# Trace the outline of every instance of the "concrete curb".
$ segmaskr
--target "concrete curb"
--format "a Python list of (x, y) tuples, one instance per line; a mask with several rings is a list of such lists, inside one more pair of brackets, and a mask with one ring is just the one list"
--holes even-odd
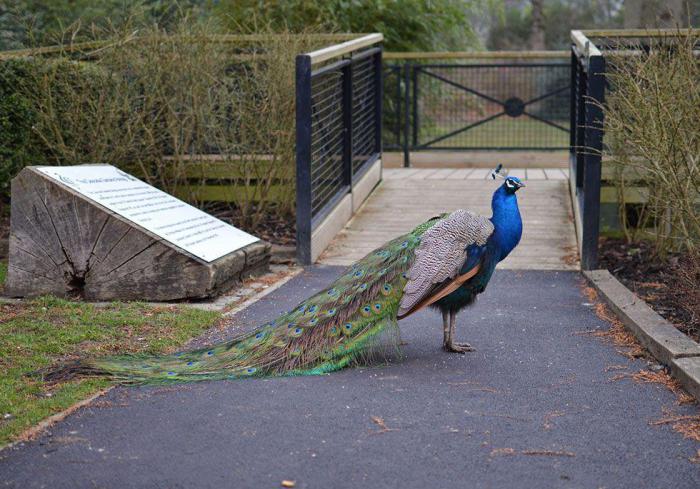
[(683, 386), (687, 391), (700, 401), (700, 345), (682, 333), (678, 329), (655, 312), (642, 300), (621, 283), (606, 270), (594, 270), (582, 272), (626, 327), (634, 334), (637, 339), (655, 358), (668, 367), (671, 373)]

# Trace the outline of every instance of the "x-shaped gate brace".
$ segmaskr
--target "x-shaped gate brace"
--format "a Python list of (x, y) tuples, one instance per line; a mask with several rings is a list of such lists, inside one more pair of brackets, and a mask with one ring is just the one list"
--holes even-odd
[[(472, 123), (422, 144), (416, 145), (414, 149), (428, 149), (432, 145), (478, 126), (482, 125), (505, 115), (512, 117), (517, 117), (524, 115), (568, 133), (569, 129), (531, 113), (526, 110), (527, 106), (542, 100), (570, 90), (569, 84), (553, 91), (549, 92), (526, 101), (522, 101), (519, 97), (511, 97), (504, 101), (495, 98), (481, 92), (468, 87), (425, 69), (433, 66), (415, 66), (414, 69), (447, 84), (499, 105), (504, 108), (501, 112)], [(489, 67), (498, 67), (498, 65), (489, 65)], [(417, 99), (413, 101), (417, 105)], [(445, 67), (437, 65), (441, 68)]]

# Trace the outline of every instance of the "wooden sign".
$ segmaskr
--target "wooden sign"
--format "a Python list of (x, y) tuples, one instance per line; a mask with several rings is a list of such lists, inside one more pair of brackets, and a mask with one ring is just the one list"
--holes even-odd
[(5, 293), (14, 296), (33, 296), (50, 293), (59, 296), (79, 296), (91, 300), (135, 299), (142, 300), (176, 300), (209, 297), (230, 286), (243, 275), (267, 268), (270, 246), (258, 239), (110, 165), (81, 165), (62, 167), (27, 167), (12, 181), (10, 253)]
[(80, 165), (82, 166), (44, 167), (37, 167), (38, 171), (69, 187), (82, 195), (203, 260), (210, 262), (259, 240), (257, 238), (234, 227), (110, 165)]

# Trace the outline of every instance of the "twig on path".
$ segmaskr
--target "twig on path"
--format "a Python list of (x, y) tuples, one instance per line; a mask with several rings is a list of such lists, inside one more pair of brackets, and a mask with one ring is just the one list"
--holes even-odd
[(370, 416), (371, 421), (375, 424), (381, 429), (374, 431), (370, 430), (370, 434), (380, 434), (393, 431), (399, 431), (399, 429), (391, 428), (387, 427), (383, 418), (376, 416)]
[(544, 430), (548, 430), (552, 428), (552, 426), (553, 426), (551, 422), (553, 418), (558, 417), (564, 416), (566, 414), (562, 411), (551, 411), (553, 412), (546, 413), (543, 419), (543, 428)]
[(518, 421), (529, 422), (533, 420), (531, 418), (527, 418), (512, 416), (512, 415), (492, 413), (472, 413), (465, 411), (466, 414), (472, 416), (494, 417), (501, 418), (509, 419)]
[(685, 438), (694, 440), (700, 442), (700, 414), (690, 415), (678, 415), (674, 416), (670, 410), (664, 409), (666, 417), (655, 421), (649, 422), (649, 426), (658, 426), (670, 424), (673, 431), (681, 434)]
[(681, 421), (691, 420), (696, 421), (700, 421), (700, 415), (685, 415), (681, 416), (676, 416), (668, 418), (664, 418), (656, 421), (649, 422), (649, 425), (654, 426), (662, 425), (666, 424), (675, 423)]
[(657, 372), (653, 372), (648, 370), (641, 370), (634, 373), (621, 373), (614, 376), (610, 379), (611, 382), (629, 378), (639, 383), (653, 383), (660, 384), (666, 387), (676, 395), (678, 405), (695, 403), (694, 397), (687, 393), (682, 387), (679, 381), (673, 378), (670, 374), (663, 370)]
[(604, 371), (607, 372), (609, 372), (613, 370), (624, 370), (629, 368), (629, 366), (625, 365), (612, 365), (605, 367)]
[(523, 455), (538, 456), (558, 456), (571, 457), (575, 457), (575, 453), (568, 451), (562, 451), (540, 450), (524, 450), (521, 452)]
[(490, 456), (511, 456), (515, 455), (538, 456), (549, 456), (576, 457), (575, 453), (570, 451), (537, 450), (533, 449), (523, 450), (519, 451), (509, 447), (504, 448), (498, 448), (494, 449), (490, 452)]
[(696, 464), (700, 464), (700, 449), (698, 449), (696, 455), (693, 457), (689, 458), (689, 461), (692, 463)]

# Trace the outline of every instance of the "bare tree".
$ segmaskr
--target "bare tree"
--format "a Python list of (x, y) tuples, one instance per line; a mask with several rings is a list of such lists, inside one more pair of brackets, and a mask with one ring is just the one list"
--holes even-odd
[(624, 28), (671, 28), (677, 25), (686, 25), (688, 20), (688, 14), (691, 3), (687, 0), (624, 0)]
[(533, 50), (545, 50), (545, 34), (544, 11), (544, 4), (543, 0), (531, 0), (532, 14), (532, 22), (530, 40), (530, 48)]

